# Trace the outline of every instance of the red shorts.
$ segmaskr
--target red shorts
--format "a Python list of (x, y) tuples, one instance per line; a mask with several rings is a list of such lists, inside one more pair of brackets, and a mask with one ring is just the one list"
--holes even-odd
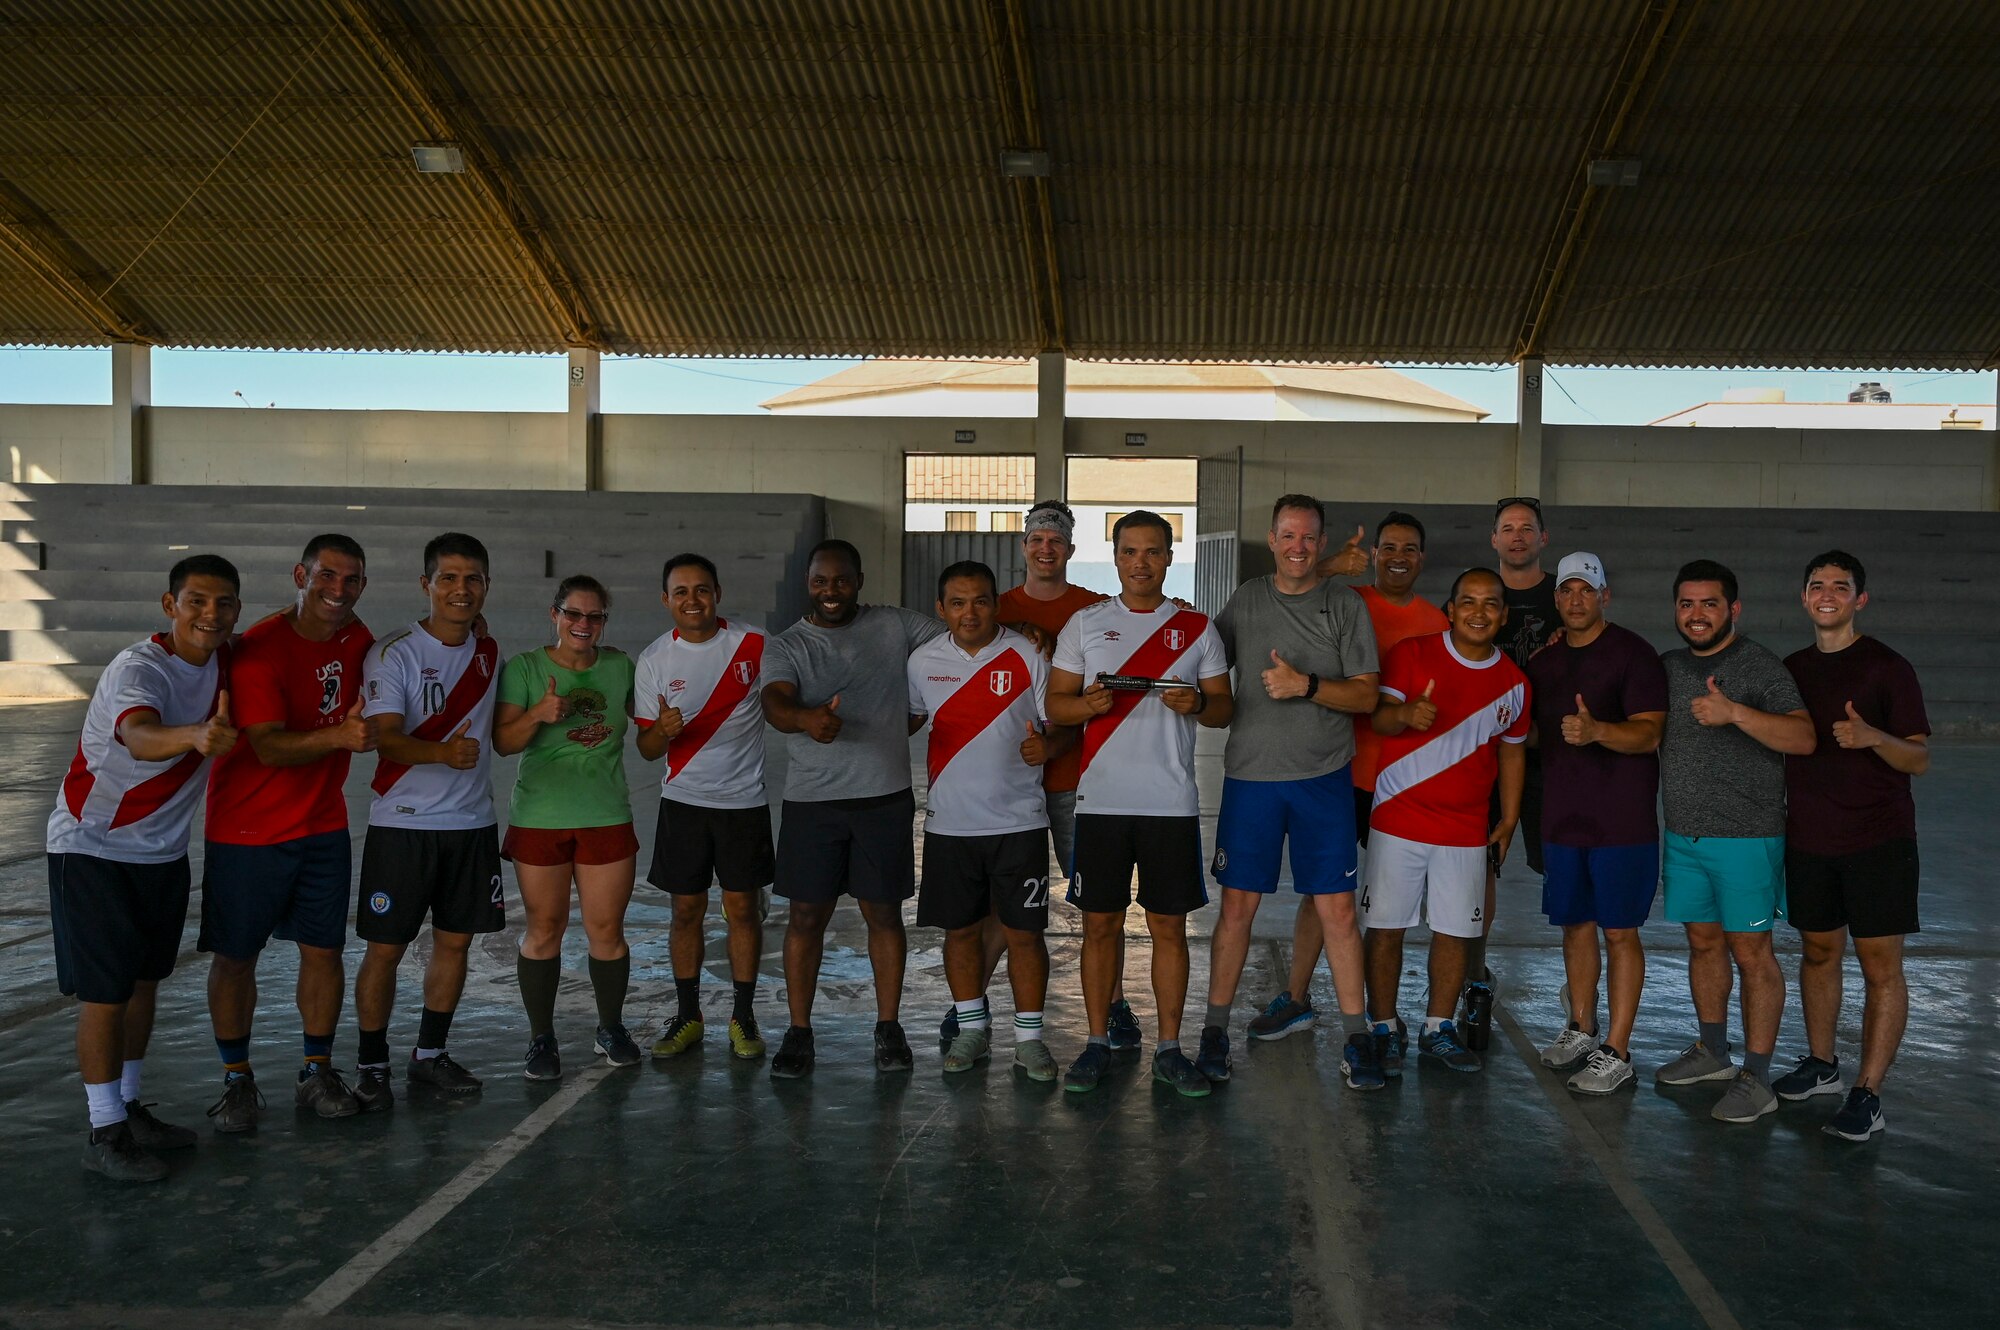
[(501, 851), (502, 857), (516, 863), (537, 866), (558, 866), (572, 863), (590, 865), (614, 863), (636, 856), (639, 844), (631, 822), (620, 825), (577, 829), (549, 829), (515, 826), (509, 827)]

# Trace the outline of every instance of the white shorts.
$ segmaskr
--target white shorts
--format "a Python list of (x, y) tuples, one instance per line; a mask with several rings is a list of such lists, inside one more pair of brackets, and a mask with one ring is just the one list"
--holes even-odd
[(1407, 840), (1373, 829), (1366, 856), (1365, 885), (1359, 900), (1361, 925), (1365, 928), (1407, 929), (1417, 925), (1424, 914), (1428, 893), (1428, 923), (1433, 932), (1472, 939), (1482, 935), (1487, 847), (1438, 846)]

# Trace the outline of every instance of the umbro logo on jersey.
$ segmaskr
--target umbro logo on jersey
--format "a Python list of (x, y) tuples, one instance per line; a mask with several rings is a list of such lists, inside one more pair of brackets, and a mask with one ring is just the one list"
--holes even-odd
[(1184, 632), (1178, 629), (1167, 629), (1162, 633), (1162, 638), (1168, 649), (1178, 652), (1186, 646), (1186, 636)]
[(751, 661), (737, 661), (733, 667), (733, 674), (739, 683), (748, 685), (755, 676), (756, 667)]
[(1014, 673), (1010, 670), (994, 670), (989, 672), (989, 685), (992, 692), (999, 696), (1006, 696), (1014, 689)]
[(1121, 634), (1115, 630), (1106, 630), (1101, 635), (1102, 639), (1106, 641), (1115, 641), (1120, 640)]
[(674, 679), (669, 682), (668, 687), (668, 691), (683, 691), (686, 687), (686, 681), (682, 679)]
[(421, 677), (425, 679), (435, 679), (439, 677), (439, 670), (432, 667), (423, 667), (421, 670)]

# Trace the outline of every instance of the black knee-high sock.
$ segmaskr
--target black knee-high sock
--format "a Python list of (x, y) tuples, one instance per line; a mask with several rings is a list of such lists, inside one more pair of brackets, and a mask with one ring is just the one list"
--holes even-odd
[(534, 959), (517, 954), (517, 979), (530, 1027), (531, 1039), (553, 1034), (554, 1011), (560, 980), (561, 958)]
[(600, 1025), (608, 1027), (622, 1024), (622, 1009), (629, 982), (630, 954), (613, 960), (601, 960), (595, 957), (588, 958), (588, 969)]

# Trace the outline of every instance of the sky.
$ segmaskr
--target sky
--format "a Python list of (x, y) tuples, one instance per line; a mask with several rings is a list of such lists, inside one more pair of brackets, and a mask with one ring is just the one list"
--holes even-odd
[[(214, 351), (163, 349), (153, 351), (153, 402), (165, 406), (243, 406), (248, 408), (560, 411), (565, 408), (565, 361), (553, 356)], [(1545, 372), (1544, 419), (1551, 423), (1642, 424), (1740, 388), (1783, 388), (1792, 401), (1839, 401), (1860, 380), (1881, 381), (1899, 401), (1992, 403), (1997, 389), (1994, 373), (1909, 373), (1866, 371), (1592, 369), (1552, 366)], [(602, 404), (607, 413), (755, 414), (769, 398), (857, 363), (853, 360), (620, 358), (605, 361)], [(109, 404), (110, 352), (105, 348), (65, 349), (0, 346), (0, 403)], [(1511, 422), (1517, 417), (1513, 367), (1396, 367), (1402, 372), (1489, 411), (1493, 422)]]

